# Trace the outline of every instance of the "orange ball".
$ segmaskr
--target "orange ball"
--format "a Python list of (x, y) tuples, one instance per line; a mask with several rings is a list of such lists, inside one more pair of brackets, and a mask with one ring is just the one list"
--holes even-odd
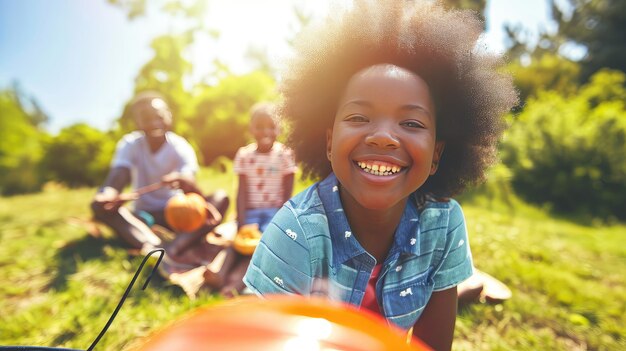
[(379, 350), (410, 351), (431, 350), (426, 345), (414, 339), (407, 344), (407, 332), (387, 325), (383, 318), (368, 311), (364, 312), (350, 305), (319, 298), (310, 298), (299, 296), (280, 295), (263, 299), (251, 296), (229, 300), (224, 303), (200, 309), (149, 337), (139, 351), (158, 351), (181, 350), (204, 351), (212, 350), (229, 351), (252, 350), (328, 350), (375, 351)]
[(205, 199), (200, 195), (196, 193), (189, 193), (185, 194), (177, 194), (170, 198), (166, 205), (164, 213), (166, 221), (173, 230), (180, 232), (192, 232), (196, 230), (206, 222), (207, 216), (207, 204)]

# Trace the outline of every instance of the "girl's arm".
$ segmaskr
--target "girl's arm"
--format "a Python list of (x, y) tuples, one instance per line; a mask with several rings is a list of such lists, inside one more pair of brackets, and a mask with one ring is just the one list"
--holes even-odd
[(238, 190), (237, 197), (237, 202), (236, 206), (237, 214), (237, 224), (239, 228), (245, 224), (246, 218), (246, 206), (248, 197), (247, 190), (248, 189), (246, 176), (242, 174), (239, 174)]
[(290, 199), (293, 191), (294, 181), (294, 173), (291, 173), (284, 176), (283, 177), (282, 187), (283, 191), (283, 197), (282, 202), (284, 203)]
[(433, 293), (423, 312), (414, 327), (414, 335), (423, 340), (436, 350), (450, 350), (452, 343), (456, 317), (457, 303), (457, 285), (472, 275), (472, 262), (464, 216), (460, 206), (455, 200), (451, 199), (448, 203), (449, 209), (448, 227), (442, 254), (442, 261), (438, 264), (434, 278), (435, 284)]
[(313, 263), (311, 259), (311, 253), (306, 234), (295, 214), (290, 199), (276, 214), (262, 235), (261, 240), (254, 253), (243, 282), (255, 293), (262, 296), (273, 294), (289, 294), (310, 295), (313, 288)]
[(412, 334), (436, 350), (450, 350), (452, 345), (457, 309), (457, 291), (456, 286), (445, 290), (432, 292), (433, 293), (422, 314), (414, 326)]

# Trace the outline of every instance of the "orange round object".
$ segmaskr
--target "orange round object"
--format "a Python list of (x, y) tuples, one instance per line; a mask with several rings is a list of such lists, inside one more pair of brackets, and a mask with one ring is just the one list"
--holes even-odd
[(237, 233), (233, 241), (233, 246), (236, 251), (243, 255), (248, 256), (252, 255), (260, 241), (262, 233), (258, 230), (258, 225), (253, 224), (242, 226)]
[(207, 205), (206, 201), (201, 195), (194, 193), (189, 193), (185, 194), (178, 194), (170, 198), (167, 203), (164, 212), (165, 218), (170, 227), (176, 231), (185, 232), (193, 232), (206, 222), (207, 216)]
[(407, 344), (406, 332), (393, 327), (389, 327), (381, 317), (370, 312), (363, 312), (350, 305), (331, 301), (325, 299), (296, 296), (282, 295), (261, 299), (252, 296), (229, 300), (225, 303), (201, 309), (151, 336), (138, 350), (143, 351), (158, 351), (181, 350), (203, 351), (214, 350), (228, 351), (255, 350), (327, 350), (374, 351), (381, 350), (408, 351), (431, 350), (426, 345), (414, 339)]

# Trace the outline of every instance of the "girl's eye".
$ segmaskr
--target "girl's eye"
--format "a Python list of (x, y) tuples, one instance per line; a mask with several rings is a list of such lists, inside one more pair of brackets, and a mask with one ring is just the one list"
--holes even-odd
[(365, 116), (361, 115), (350, 115), (345, 118), (344, 121), (359, 123), (368, 122), (368, 120)]
[(404, 121), (400, 123), (402, 126), (410, 128), (415, 128), (420, 129), (425, 128), (423, 124), (418, 121), (414, 120), (407, 120), (409, 121)]

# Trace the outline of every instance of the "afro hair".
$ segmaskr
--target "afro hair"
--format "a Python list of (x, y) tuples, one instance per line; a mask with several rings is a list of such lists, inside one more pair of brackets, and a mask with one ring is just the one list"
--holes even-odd
[(332, 127), (338, 102), (349, 79), (363, 68), (384, 63), (402, 67), (418, 75), (427, 82), (434, 100), (437, 120), (437, 139), (447, 142), (436, 174), (430, 177), (418, 192), (422, 194), (431, 194), (437, 197), (449, 197), (459, 193), (468, 185), (483, 181), (486, 168), (495, 161), (497, 143), (504, 129), (503, 117), (518, 100), (511, 77), (501, 72), (502, 59), (477, 45), (483, 26), (475, 12), (459, 10), (447, 10), (434, 1), (414, 1), (380, 0), (375, 1), (355, 1), (352, 7), (335, 16), (330, 17), (322, 24), (302, 33), (295, 45), (295, 53), (282, 75), (280, 88), (283, 98), (279, 108), (280, 114), (289, 127), (290, 135), (288, 142), (302, 166), (304, 177), (323, 178), (331, 172), (331, 166), (326, 156), (326, 131)]

